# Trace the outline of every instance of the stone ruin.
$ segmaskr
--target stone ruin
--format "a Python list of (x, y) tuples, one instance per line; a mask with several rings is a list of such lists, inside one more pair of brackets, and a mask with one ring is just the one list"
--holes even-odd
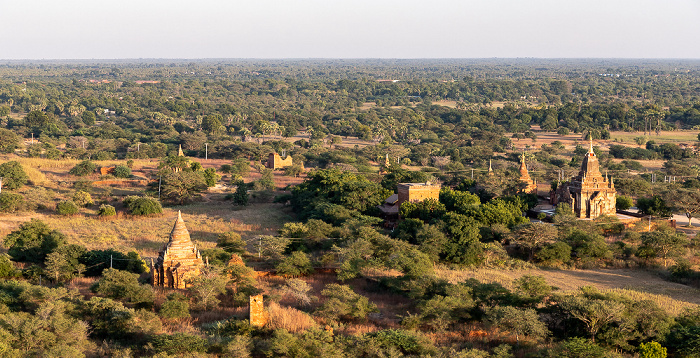
[(259, 294), (254, 296), (250, 296), (249, 303), (249, 321), (251, 326), (260, 328), (264, 326), (269, 320), (269, 314), (265, 311), (263, 301), (263, 294)]
[(292, 166), (293, 162), (292, 156), (288, 155), (283, 159), (278, 153), (273, 152), (268, 155), (268, 159), (266, 164), (267, 168), (272, 169), (280, 169)]

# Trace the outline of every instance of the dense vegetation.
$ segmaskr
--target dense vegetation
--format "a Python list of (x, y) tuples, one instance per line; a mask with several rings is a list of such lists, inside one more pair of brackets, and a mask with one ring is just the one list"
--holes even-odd
[[(205, 208), (213, 201), (225, 201), (231, 210), (246, 211), (249, 204), (286, 205), (295, 217), (274, 234), (243, 237), (238, 232), (224, 232), (202, 253), (210, 266), (184, 290), (165, 292), (147, 285), (149, 267), (138, 252), (94, 249), (37, 219), (27, 221), (1, 239), (0, 267), (0, 356), (108, 356), (363, 357), (635, 357), (693, 357), (700, 354), (700, 311), (696, 308), (674, 314), (654, 300), (590, 287), (563, 293), (540, 276), (524, 275), (509, 286), (472, 279), (448, 280), (444, 272), (488, 268), (505, 270), (595, 268), (651, 270), (670, 280), (694, 287), (700, 286), (697, 239), (669, 226), (667, 217), (683, 212), (691, 223), (700, 210), (700, 163), (697, 139), (669, 141), (656, 134), (700, 129), (700, 63), (693, 61), (512, 60), (376, 61), (317, 61), (146, 62), (140, 63), (7, 63), (0, 65), (1, 212), (9, 217), (20, 211), (105, 222), (119, 218), (146, 220), (195, 201)], [(516, 164), (522, 154), (534, 178), (555, 188), (579, 169), (588, 138), (595, 139), (602, 170), (614, 176), (619, 210), (635, 207), (652, 218), (629, 227), (612, 217), (576, 221), (566, 203), (556, 208), (556, 215), (525, 216), (543, 198), (523, 193)], [(397, 182), (441, 182), (439, 198), (401, 205), (397, 227), (383, 225), (377, 207), (396, 191)], [(251, 295), (263, 292), (271, 321), (263, 329), (250, 326), (241, 313)], [(276, 182), (283, 175), (261, 165), (271, 151), (291, 155), (296, 164), (283, 172), (300, 184), (285, 188)], [(225, 160), (224, 165), (204, 168), (204, 157)], [(537, 135), (555, 135), (558, 140), (536, 145)], [(259, 280), (251, 267), (277, 275)], [(70, 163), (62, 173), (50, 163)], [(662, 168), (648, 166), (650, 160), (663, 160)], [(136, 160), (151, 165), (149, 171), (134, 165)], [(632, 139), (613, 138), (624, 130)], [(575, 134), (580, 143), (563, 144)], [(219, 185), (220, 196), (209, 195)], [(496, 175), (485, 173), (490, 164)]]

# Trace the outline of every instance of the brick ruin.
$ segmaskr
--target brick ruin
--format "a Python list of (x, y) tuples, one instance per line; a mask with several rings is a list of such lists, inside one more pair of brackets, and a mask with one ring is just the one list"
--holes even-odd
[(191, 240), (190, 235), (179, 211), (178, 216), (170, 235), (169, 241), (160, 252), (155, 264), (151, 260), (152, 281), (152, 285), (158, 287), (181, 289), (187, 288), (187, 281), (199, 275), (204, 265), (201, 255), (199, 251)]
[(263, 295), (259, 294), (254, 296), (250, 296), (249, 301), (249, 322), (252, 327), (263, 327), (268, 321), (269, 317), (268, 313), (264, 310)]
[(282, 159), (278, 153), (270, 153), (266, 164), (267, 168), (272, 169), (279, 169), (288, 167), (293, 165), (293, 159), (289, 154), (286, 158)]
[(400, 206), (404, 202), (420, 202), (429, 199), (439, 200), (439, 193), (441, 188), (440, 184), (433, 184), (429, 182), (424, 183), (401, 183), (397, 185), (398, 197), (397, 205)]

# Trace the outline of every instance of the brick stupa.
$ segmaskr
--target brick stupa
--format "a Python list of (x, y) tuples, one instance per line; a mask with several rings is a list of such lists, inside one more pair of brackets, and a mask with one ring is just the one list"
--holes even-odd
[(578, 176), (572, 178), (569, 188), (573, 202), (572, 207), (575, 214), (578, 218), (595, 218), (602, 215), (616, 215), (616, 191), (612, 180), (606, 176), (604, 178), (599, 169), (599, 163), (596, 155), (593, 150), (592, 138), (589, 151), (584, 158)]
[(179, 211), (178, 216), (170, 235), (169, 241), (160, 253), (155, 263), (152, 262), (152, 282), (153, 286), (169, 288), (183, 289), (187, 288), (187, 281), (199, 275), (204, 265), (201, 255), (199, 251), (191, 240), (190, 235)]
[(519, 170), (520, 174), (520, 178), (519, 179), (522, 184), (523, 182), (523, 187), (522, 191), (526, 193), (536, 193), (537, 189), (537, 186), (530, 176), (525, 162), (525, 156), (524, 151), (521, 157), (521, 162)]

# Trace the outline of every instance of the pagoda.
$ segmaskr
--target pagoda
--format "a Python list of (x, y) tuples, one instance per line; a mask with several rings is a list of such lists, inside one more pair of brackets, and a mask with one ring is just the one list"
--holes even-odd
[(204, 265), (201, 255), (195, 244), (191, 241), (190, 236), (180, 212), (178, 212), (178, 216), (176, 221), (170, 234), (169, 240), (160, 253), (155, 263), (151, 260), (152, 282), (153, 286), (169, 288), (183, 289), (187, 288), (188, 280), (193, 278), (199, 276)]
[(525, 156), (524, 151), (521, 156), (521, 162), (519, 171), (520, 173), (520, 177), (519, 179), (523, 186), (522, 192), (529, 193), (535, 193), (536, 195), (537, 190), (537, 186), (530, 176), (525, 162)]
[(584, 157), (581, 168), (577, 176), (573, 178), (568, 186), (572, 202), (572, 208), (577, 218), (588, 218), (592, 219), (602, 215), (616, 215), (616, 192), (613, 181), (607, 175), (603, 176), (600, 171), (598, 159), (593, 150), (592, 138), (591, 138), (589, 151)]

